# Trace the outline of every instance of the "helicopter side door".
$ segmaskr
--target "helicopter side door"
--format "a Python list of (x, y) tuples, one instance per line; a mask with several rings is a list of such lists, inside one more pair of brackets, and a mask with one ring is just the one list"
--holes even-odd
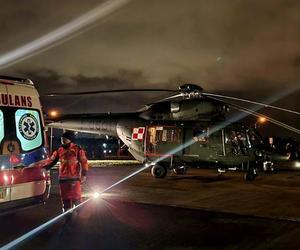
[(147, 126), (146, 140), (145, 155), (149, 158), (155, 158), (163, 156), (182, 156), (182, 149), (179, 148), (182, 143), (182, 129), (174, 126)]

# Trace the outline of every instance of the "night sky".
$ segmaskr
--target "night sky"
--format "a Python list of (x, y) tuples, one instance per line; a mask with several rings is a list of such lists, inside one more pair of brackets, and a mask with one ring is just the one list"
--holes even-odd
[[(49, 92), (82, 91), (101, 89), (134, 88), (167, 88), (176, 89), (180, 84), (190, 82), (200, 84), (206, 91), (227, 94), (262, 101), (286, 88), (300, 86), (300, 1), (278, 0), (186, 0), (134, 0), (113, 13), (82, 29), (73, 36), (48, 49), (21, 61), (2, 66), (0, 74), (32, 78), (42, 95)], [(99, 5), (105, 1), (91, 0), (87, 1), (77, 0), (61, 1), (57, 0), (47, 1), (32, 0), (22, 1), (13, 0), (7, 1), (1, 0), (0, 17), (1, 38), (0, 57), (11, 51), (56, 29)], [(127, 95), (121, 94), (65, 98), (42, 97), (43, 106), (47, 110), (57, 107), (62, 113), (113, 112), (124, 112), (133, 111), (150, 102), (167, 94), (148, 94), (132, 93)], [(273, 104), (299, 111), (300, 102), (299, 91)], [(287, 115), (280, 112), (272, 112), (275, 118), (286, 122), (300, 129), (300, 117), (295, 115)]]

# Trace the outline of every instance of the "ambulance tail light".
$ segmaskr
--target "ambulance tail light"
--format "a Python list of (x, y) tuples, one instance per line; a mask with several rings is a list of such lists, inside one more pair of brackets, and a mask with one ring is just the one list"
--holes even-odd
[(21, 159), (17, 156), (18, 155), (12, 154), (9, 159), (10, 164), (13, 165), (17, 165), (21, 163)]

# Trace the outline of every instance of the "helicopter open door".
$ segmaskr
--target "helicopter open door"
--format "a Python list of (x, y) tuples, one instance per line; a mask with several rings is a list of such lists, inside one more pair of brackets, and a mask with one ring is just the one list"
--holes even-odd
[[(148, 126), (147, 128), (145, 146), (145, 155), (148, 157), (154, 158), (169, 155), (170, 157), (173, 156), (170, 152), (182, 144), (183, 138), (183, 136), (182, 129), (174, 126), (161, 126), (157, 125), (155, 126)], [(182, 154), (182, 150), (176, 152), (176, 156), (181, 156)]]

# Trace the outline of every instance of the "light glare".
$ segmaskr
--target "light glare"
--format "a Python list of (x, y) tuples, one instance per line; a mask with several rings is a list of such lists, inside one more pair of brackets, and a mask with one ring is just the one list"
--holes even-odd
[(264, 123), (268, 120), (264, 117), (259, 117), (259, 121), (260, 123)]
[(33, 41), (13, 50), (8, 52), (0, 57), (0, 69), (6, 68), (18, 62), (26, 59), (51, 48), (73, 37), (81, 31), (81, 33), (85, 31), (84, 29), (101, 19), (112, 13), (130, 2), (132, 0), (111, 0), (103, 3), (99, 5), (95, 8), (89, 11), (75, 19), (60, 27), (48, 33)]
[(300, 168), (300, 162), (298, 160), (296, 163), (295, 161), (294, 167), (299, 168)]
[(101, 195), (97, 192), (96, 191), (93, 195), (93, 198), (96, 199)]
[(50, 117), (54, 118), (57, 117), (58, 113), (56, 110), (52, 110), (51, 112), (50, 110)]

